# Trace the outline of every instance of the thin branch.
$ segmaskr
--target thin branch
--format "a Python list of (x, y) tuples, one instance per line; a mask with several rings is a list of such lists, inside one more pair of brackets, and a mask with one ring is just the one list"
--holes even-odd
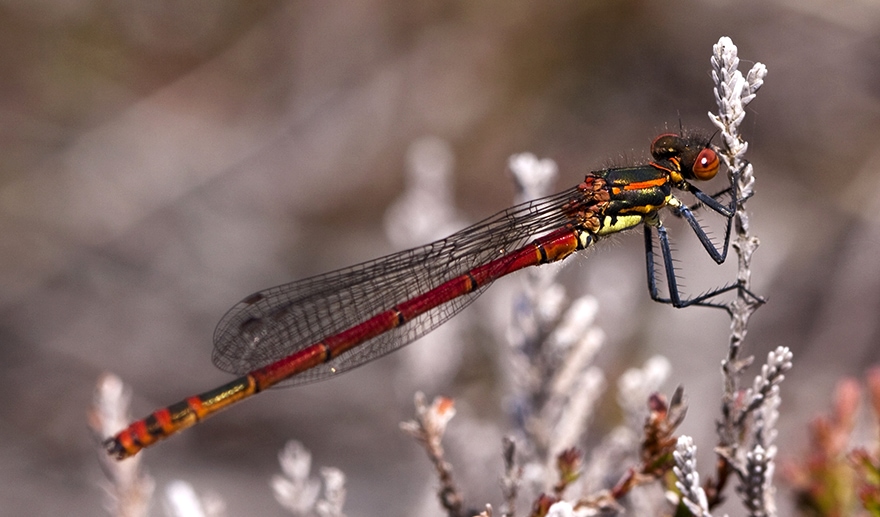
[(445, 459), (441, 441), (447, 425), (455, 413), (452, 399), (441, 397), (435, 398), (430, 407), (426, 405), (424, 393), (416, 392), (415, 397), (416, 416), (415, 420), (400, 423), (400, 428), (418, 440), (424, 447), (437, 472), (441, 485), (438, 494), (441, 504), (450, 517), (464, 517), (463, 508), (463, 498), (455, 485), (451, 466)]
[(518, 494), (523, 472), (521, 467), (516, 463), (516, 443), (514, 439), (508, 435), (503, 438), (503, 449), (504, 473), (502, 480), (502, 491), (505, 502), (505, 510), (501, 513), (502, 517), (514, 517), (516, 513), (516, 501)]
[(746, 433), (742, 432), (741, 409), (739, 405), (740, 381), (743, 370), (751, 364), (753, 357), (740, 358), (750, 317), (765, 300), (753, 295), (750, 289), (752, 255), (760, 243), (750, 232), (746, 202), (754, 193), (755, 180), (753, 167), (744, 157), (748, 145), (739, 132), (739, 127), (745, 116), (745, 107), (753, 100), (767, 73), (766, 65), (757, 62), (745, 77), (738, 69), (739, 61), (737, 48), (729, 38), (723, 36), (713, 48), (712, 65), (715, 97), (719, 110), (717, 115), (710, 113), (709, 118), (720, 131), (722, 142), (721, 157), (725, 161), (734, 183), (737, 207), (734, 217), (735, 238), (732, 245), (738, 256), (737, 295), (729, 307), (731, 315), (731, 331), (727, 358), (721, 363), (724, 380), (724, 392), (722, 400), (722, 420), (718, 424), (720, 454), (715, 478), (707, 486), (709, 506), (713, 507), (721, 502), (724, 488), (732, 470), (743, 472), (744, 465), (736, 460)]

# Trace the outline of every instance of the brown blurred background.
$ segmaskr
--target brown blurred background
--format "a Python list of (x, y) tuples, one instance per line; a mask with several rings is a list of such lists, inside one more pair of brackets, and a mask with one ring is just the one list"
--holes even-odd
[[(119, 375), (134, 389), (133, 417), (230, 379), (210, 364), (212, 329), (227, 308), (254, 290), (394, 252), (382, 229), (383, 212), (403, 192), (406, 150), (418, 137), (433, 135), (446, 140), (455, 154), (454, 194), (462, 218), (473, 222), (511, 204), (514, 190), (505, 167), (510, 154), (527, 150), (559, 162), (559, 189), (575, 184), (587, 170), (643, 158), (653, 135), (670, 127), (710, 128), (705, 112), (715, 109), (709, 72), (711, 47), (723, 34), (734, 38), (746, 71), (755, 60), (768, 65), (769, 76), (742, 125), (757, 178), (757, 195), (750, 203), (754, 233), (763, 240), (753, 266), (754, 289), (771, 300), (753, 319), (747, 345), (760, 361), (776, 345), (792, 347), (796, 364), (783, 388), (780, 456), (798, 455), (810, 415), (825, 408), (836, 379), (880, 362), (880, 60), (880, 3), (871, 1), (691, 1), (425, 2), (376, 0), (344, 3), (217, 0), (178, 2), (54, 0), (0, 1), (0, 386), (0, 500), (10, 515), (101, 515), (100, 471), (85, 420), (96, 380), (105, 370)], [(431, 466), (416, 445), (396, 428), (410, 413), (415, 389), (454, 396), (483, 458), (458, 453), (468, 446), (447, 444), (472, 504), (499, 503), (500, 435), (509, 425), (501, 408), (493, 334), (477, 324), (457, 374), (423, 383), (397, 353), (332, 382), (267, 393), (148, 452), (143, 459), (160, 490), (174, 477), (223, 495), (230, 515), (281, 515), (267, 481), (278, 469), (274, 456), (288, 438), (297, 438), (313, 451), (315, 464), (337, 466), (348, 474), (348, 515), (437, 515)], [(570, 294), (591, 292), (600, 296), (599, 324), (609, 336), (601, 359), (610, 377), (658, 352), (670, 357), (674, 371), (669, 388), (682, 383), (692, 398), (684, 431), (695, 436), (708, 470), (720, 392), (719, 363), (725, 351), (728, 318), (719, 311), (659, 307), (645, 295), (641, 237), (630, 235), (571, 265)], [(700, 248), (681, 243), (682, 274), (697, 291), (732, 278), (732, 269), (705, 265), (708, 276), (687, 272), (708, 260)], [(471, 311), (498, 311), (506, 299), (491, 292)]]

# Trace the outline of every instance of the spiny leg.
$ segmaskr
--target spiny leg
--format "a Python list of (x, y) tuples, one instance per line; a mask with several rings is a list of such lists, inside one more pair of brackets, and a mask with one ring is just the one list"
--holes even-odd
[[(687, 307), (693, 305), (720, 308), (729, 311), (727, 305), (711, 301), (716, 296), (742, 287), (737, 283), (717, 288), (695, 297), (682, 299), (675, 275), (675, 271), (667, 231), (657, 217), (646, 221), (644, 231), (646, 254), (646, 266), (649, 292), (652, 299), (658, 302), (669, 304), (677, 308)], [(656, 279), (656, 267), (654, 256), (652, 226), (657, 230), (668, 288), (669, 297), (665, 298), (660, 295)]]
[[(670, 204), (678, 215), (682, 216), (688, 223), (704, 248), (716, 263), (720, 264), (724, 262), (728, 253), (732, 226), (732, 215), (726, 216), (726, 221), (723, 244), (718, 249), (711, 240), (690, 209), (679, 202), (675, 197)], [(658, 228), (658, 235), (662, 226), (661, 224)], [(665, 228), (663, 232), (665, 236)]]

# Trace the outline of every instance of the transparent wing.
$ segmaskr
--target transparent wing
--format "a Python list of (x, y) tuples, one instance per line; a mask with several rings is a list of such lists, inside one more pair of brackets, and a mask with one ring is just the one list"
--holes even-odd
[[(577, 187), (561, 193), (521, 204), (499, 213), (442, 240), (346, 268), (260, 291), (244, 299), (226, 313), (215, 330), (213, 361), (222, 370), (241, 375), (272, 363), (362, 322), (369, 318), (524, 245), (536, 237), (570, 223), (570, 211), (563, 208), (566, 203), (580, 199)], [(281, 385), (288, 386), (317, 381), (363, 364), (404, 346), (438, 326), (468, 305), (486, 288), (485, 284), (480, 289), (434, 308), (404, 324), (347, 351), (328, 362), (284, 381)]]

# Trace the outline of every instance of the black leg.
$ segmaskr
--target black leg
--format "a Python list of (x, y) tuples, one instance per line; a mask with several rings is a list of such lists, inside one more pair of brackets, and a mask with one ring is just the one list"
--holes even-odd
[(684, 217), (707, 252), (717, 264), (722, 264), (726, 259), (730, 240), (732, 221), (732, 215), (727, 217), (724, 241), (720, 249), (716, 248), (689, 208), (682, 205), (676, 209), (678, 214)]
[[(720, 308), (730, 312), (728, 305), (711, 300), (717, 296), (733, 290), (744, 292), (757, 301), (763, 303), (763, 299), (745, 288), (738, 282), (714, 289), (694, 297), (682, 299), (675, 275), (675, 270), (667, 231), (656, 213), (645, 218), (644, 231), (648, 288), (652, 299), (679, 308), (693, 305)], [(684, 217), (705, 249), (716, 263), (720, 264), (725, 261), (729, 248), (733, 217), (740, 201), (735, 190), (737, 178), (734, 175), (731, 186), (712, 196), (706, 194), (686, 181), (676, 186), (681, 190), (688, 191), (700, 201), (692, 208), (682, 204), (676, 197), (670, 197), (669, 205), (675, 214)], [(720, 248), (716, 247), (697, 220), (692, 211), (704, 205), (727, 219), (724, 240)], [(656, 229), (668, 288), (668, 298), (661, 296), (657, 286), (656, 265), (654, 255), (652, 227)], [(725, 194), (731, 194), (731, 203), (727, 207), (716, 199)]]
[[(742, 287), (737, 283), (717, 288), (695, 297), (682, 299), (679, 291), (667, 233), (659, 218), (652, 221), (647, 221), (644, 227), (644, 232), (646, 252), (646, 264), (649, 292), (652, 299), (658, 302), (669, 304), (677, 308), (687, 307), (692, 305), (719, 308), (730, 311), (726, 304), (710, 301), (716, 296)], [(654, 256), (652, 226), (657, 230), (668, 288), (669, 298), (662, 297), (657, 286), (656, 267)], [(760, 299), (749, 292), (749, 294), (757, 299)]]
[[(693, 211), (702, 206), (706, 206), (710, 209), (723, 216), (729, 218), (736, 212), (738, 206), (743, 200), (739, 200), (736, 190), (739, 174), (734, 174), (731, 179), (731, 185), (719, 192), (713, 195), (708, 195), (690, 183), (684, 180), (676, 184), (676, 188), (690, 193), (696, 197), (699, 202), (692, 207), (687, 207)], [(731, 202), (729, 206), (725, 206), (718, 201), (719, 197), (726, 194), (731, 194)]]

